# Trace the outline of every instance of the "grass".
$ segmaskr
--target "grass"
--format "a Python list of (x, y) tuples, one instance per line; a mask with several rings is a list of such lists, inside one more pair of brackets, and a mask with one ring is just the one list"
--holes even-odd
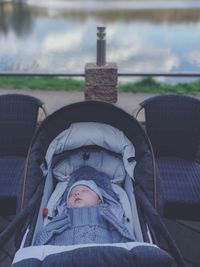
[(19, 76), (21, 77), (0, 77), (0, 88), (11, 89), (23, 89), (42, 90), (63, 91), (83, 91), (85, 86), (84, 81), (75, 79), (67, 79), (55, 77), (25, 77)]
[(194, 82), (183, 83), (173, 84), (175, 85), (160, 82), (150, 77), (147, 77), (137, 82), (133, 83), (120, 84), (118, 88), (120, 92), (131, 92), (136, 93), (140, 92), (147, 93), (196, 93), (200, 92), (200, 79), (193, 81)]
[[(17, 89), (27, 89), (38, 90), (67, 91), (83, 91), (85, 87), (84, 80), (80, 80), (68, 78), (50, 77), (23, 77), (0, 77), (0, 88)], [(118, 84), (118, 92), (126, 92), (139, 93), (137, 92), (150, 93), (191, 93), (195, 94), (200, 92), (200, 79), (196, 80), (192, 82), (184, 83), (180, 83), (173, 85), (160, 82), (150, 77), (148, 77), (136, 82), (131, 82), (123, 84)]]

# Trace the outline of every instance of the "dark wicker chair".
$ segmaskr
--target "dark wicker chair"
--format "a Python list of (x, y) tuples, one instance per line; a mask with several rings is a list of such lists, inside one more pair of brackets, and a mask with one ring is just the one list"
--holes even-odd
[(25, 162), (31, 140), (34, 133), (37, 127), (38, 123), (39, 112), (44, 117), (46, 117), (46, 111), (44, 107), (43, 102), (32, 96), (17, 94), (0, 95), (0, 215), (14, 215), (16, 210), (16, 204), (19, 182), (24, 170)]
[(163, 95), (152, 97), (144, 101), (140, 105), (141, 107), (137, 114), (143, 109), (145, 113), (145, 124), (146, 130), (152, 144), (156, 159), (158, 173), (158, 177), (161, 181), (163, 186), (164, 208), (164, 216), (172, 219), (195, 220), (200, 220), (200, 146), (200, 100), (192, 97), (180, 95), (173, 95)]

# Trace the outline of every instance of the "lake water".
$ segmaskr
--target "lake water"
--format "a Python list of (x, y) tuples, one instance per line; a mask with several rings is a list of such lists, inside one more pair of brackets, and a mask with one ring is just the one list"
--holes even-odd
[[(200, 72), (200, 1), (196, 0), (181, 1), (171, 0), (163, 0), (157, 1), (145, 0), (123, 1), (117, 0), (113, 1), (105, 0), (74, 0), (70, 1), (58, 0), (53, 1), (43, 0), (29, 0), (14, 4), (8, 3), (0, 5), (0, 71), (56, 72), (83, 73), (86, 62), (96, 62), (96, 26), (106, 25), (107, 60), (118, 63), (119, 72)], [(183, 80), (179, 78), (167, 78), (169, 82)]]

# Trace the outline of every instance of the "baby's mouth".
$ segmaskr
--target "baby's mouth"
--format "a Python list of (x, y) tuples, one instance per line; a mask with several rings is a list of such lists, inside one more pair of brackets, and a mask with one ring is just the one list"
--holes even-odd
[(82, 199), (80, 198), (76, 198), (75, 201), (76, 202), (80, 201)]

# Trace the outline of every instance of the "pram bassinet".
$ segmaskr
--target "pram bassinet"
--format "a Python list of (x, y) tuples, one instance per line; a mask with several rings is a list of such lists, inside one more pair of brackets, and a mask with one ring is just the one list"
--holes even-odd
[[(21, 184), (21, 192), (19, 202), (19, 214), (16, 225), (19, 226), (17, 238), (18, 242), (17, 248), (22, 246), (14, 260), (13, 266), (51, 266), (55, 265), (60, 266), (97, 266), (155, 266), (171, 266), (171, 259), (164, 251), (159, 248), (159, 237), (161, 233), (170, 245), (171, 253), (180, 266), (185, 266), (177, 249), (165, 230), (161, 221), (155, 210), (158, 203), (156, 191), (156, 183), (153, 155), (151, 150), (151, 146), (144, 132), (138, 122), (128, 114), (120, 109), (110, 104), (92, 101), (73, 104), (65, 107), (54, 113), (45, 120), (34, 137), (32, 143), (27, 161), (25, 176)], [(131, 162), (136, 161), (136, 165), (134, 169), (134, 181), (132, 181), (135, 193), (134, 197), (137, 208), (139, 226), (141, 233), (138, 235), (139, 243), (129, 244), (115, 244), (80, 246), (76, 246), (70, 249), (61, 247), (57, 248), (50, 246), (45, 246), (39, 251), (32, 245), (35, 233), (37, 231), (39, 216), (43, 207), (41, 204), (43, 191), (45, 187), (51, 188), (50, 192), (54, 186), (54, 179), (51, 186), (45, 186), (45, 180), (40, 167), (42, 163), (47, 164), (46, 169), (50, 166), (44, 159), (50, 143), (61, 133), (75, 123), (83, 123), (83, 126), (87, 122), (108, 125), (116, 129), (121, 131), (134, 147), (136, 154), (126, 159)], [(102, 150), (106, 155), (110, 153), (116, 154), (116, 151), (107, 151), (110, 146), (102, 148), (100, 144), (88, 143), (82, 146), (74, 153), (83, 153), (87, 146), (87, 151), (95, 148), (95, 153)], [(65, 151), (63, 149), (61, 154), (54, 158), (56, 162), (62, 162), (63, 154), (70, 154), (72, 149)], [(88, 136), (92, 133), (88, 131)], [(25, 217), (26, 220), (22, 222)], [(27, 253), (31, 251), (30, 255)]]

